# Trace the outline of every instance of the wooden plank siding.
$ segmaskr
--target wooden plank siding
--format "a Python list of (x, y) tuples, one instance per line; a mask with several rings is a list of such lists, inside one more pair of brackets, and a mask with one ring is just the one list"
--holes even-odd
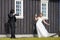
[(60, 0), (59, 1), (59, 5), (58, 3), (59, 7), (59, 32), (60, 30)]
[(58, 32), (59, 30), (59, 13), (58, 8), (59, 10), (58, 6), (58, 2), (52, 1), (50, 2), (49, 3), (49, 21), (50, 23), (49, 32)]
[[(33, 21), (35, 13), (39, 14), (40, 12), (40, 0), (23, 0), (23, 10), (24, 18), (22, 19), (17, 19), (16, 26), (16, 34), (33, 34), (33, 29), (34, 31), (33, 26), (34, 28)], [(14, 8), (15, 4), (14, 3), (15, 0), (0, 0), (0, 34), (6, 34), (5, 27), (5, 23), (7, 22), (8, 18), (8, 16), (7, 16), (11, 8), (15, 9)], [(58, 2), (49, 2), (49, 9), (48, 7), (49, 11), (49, 15), (48, 13), (49, 17), (49, 23), (52, 24), (48, 27), (46, 27), (49, 32), (58, 32), (59, 30), (59, 18), (58, 14), (59, 16), (58, 9)]]
[(2, 21), (1, 16), (1, 0), (0, 1), (0, 34), (1, 32), (1, 19)]

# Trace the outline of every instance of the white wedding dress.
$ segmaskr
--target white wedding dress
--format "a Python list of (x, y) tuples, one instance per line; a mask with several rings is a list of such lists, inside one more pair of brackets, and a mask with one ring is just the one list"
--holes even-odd
[(37, 33), (39, 38), (42, 37), (48, 37), (52, 35), (55, 35), (53, 34), (48, 33), (48, 32), (42, 22), (42, 20), (47, 19), (44, 17), (39, 18), (41, 17), (39, 17), (37, 22), (36, 25)]

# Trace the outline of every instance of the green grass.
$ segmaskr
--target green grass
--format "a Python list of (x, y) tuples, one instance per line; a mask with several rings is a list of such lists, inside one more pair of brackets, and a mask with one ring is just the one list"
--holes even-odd
[(0, 40), (60, 40), (60, 37), (50, 37), (46, 38), (14, 38), (16, 39), (12, 38), (13, 39), (9, 38), (0, 38)]

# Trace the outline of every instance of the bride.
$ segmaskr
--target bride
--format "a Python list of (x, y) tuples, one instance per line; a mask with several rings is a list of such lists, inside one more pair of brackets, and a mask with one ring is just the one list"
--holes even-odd
[(53, 35), (55, 35), (55, 33), (49, 33), (46, 29), (42, 22), (42, 21), (47, 25), (51, 25), (49, 24), (45, 21), (46, 19), (46, 17), (43, 17), (42, 13), (40, 13), (38, 17), (36, 15), (35, 20), (37, 20), (36, 25), (37, 33), (39, 38), (42, 37), (49, 37)]

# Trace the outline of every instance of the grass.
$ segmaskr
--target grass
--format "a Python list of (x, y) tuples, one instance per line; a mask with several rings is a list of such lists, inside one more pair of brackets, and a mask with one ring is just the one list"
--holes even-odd
[(9, 38), (0, 38), (0, 40), (60, 40), (60, 37), (50, 37), (46, 38), (14, 38), (16, 39), (12, 38), (13, 39)]

